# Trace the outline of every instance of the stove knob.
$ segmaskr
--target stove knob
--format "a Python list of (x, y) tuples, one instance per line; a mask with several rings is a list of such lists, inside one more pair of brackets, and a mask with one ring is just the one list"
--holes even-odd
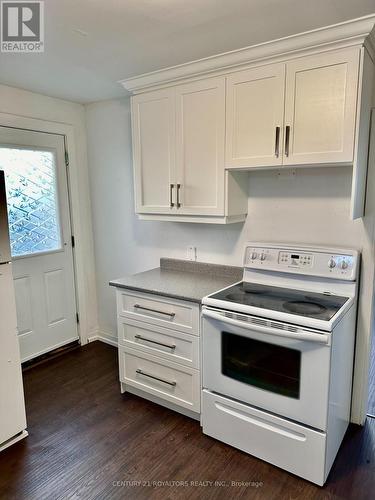
[(257, 259), (258, 256), (257, 252), (253, 251), (250, 256), (251, 259), (253, 260)]
[(348, 264), (347, 261), (343, 260), (340, 265), (340, 268), (344, 270), (348, 268)]
[(331, 269), (335, 268), (336, 264), (335, 260), (331, 258), (328, 263), (328, 267)]
[(263, 251), (260, 257), (261, 262), (262, 261), (265, 261), (266, 259), (266, 255)]

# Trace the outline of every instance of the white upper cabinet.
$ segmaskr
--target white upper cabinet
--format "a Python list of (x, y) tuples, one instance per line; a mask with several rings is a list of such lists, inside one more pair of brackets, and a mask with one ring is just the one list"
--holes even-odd
[(359, 58), (360, 54), (358, 49), (354, 49), (301, 58), (287, 64), (285, 111), (285, 136), (284, 165), (344, 163), (352, 163), (353, 159), (356, 117)]
[(275, 40), (126, 79), (122, 83), (127, 90), (135, 94), (132, 98), (133, 139), (136, 211), (142, 219), (219, 223), (239, 222), (245, 219), (247, 211), (247, 172), (256, 169), (317, 166), (347, 165), (352, 167), (352, 183), (350, 217), (354, 219), (364, 216), (367, 180), (370, 119), (375, 79), (375, 14)]
[(360, 51), (357, 48), (301, 58), (285, 63), (259, 67), (230, 75), (227, 80), (226, 153), (226, 167), (231, 168), (271, 167), (281, 165), (296, 166), (304, 164), (349, 164), (353, 162)]
[(210, 78), (186, 84), (143, 93), (132, 97), (132, 122), (134, 173), (136, 211), (143, 219), (168, 220), (187, 222), (231, 223), (245, 220), (247, 211), (247, 183), (235, 173), (226, 175), (224, 163), (225, 121), (225, 77)]
[(224, 215), (225, 210), (224, 187), (225, 176), (224, 163), (225, 113), (225, 78), (213, 78), (176, 87), (176, 192), (178, 213), (186, 215)]
[(172, 202), (173, 189), (171, 185), (173, 181), (175, 164), (175, 99), (174, 89), (164, 89), (134, 96), (132, 102), (133, 153), (136, 208), (136, 213), (158, 213), (167, 214), (173, 211)]
[(245, 167), (276, 166), (282, 164), (283, 125), (284, 111), (285, 64), (274, 64), (235, 73), (227, 78), (226, 124), (227, 128), (226, 141), (226, 167)]

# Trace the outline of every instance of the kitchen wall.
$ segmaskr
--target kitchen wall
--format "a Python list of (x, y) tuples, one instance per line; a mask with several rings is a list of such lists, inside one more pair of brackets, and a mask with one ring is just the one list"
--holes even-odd
[[(76, 161), (78, 184), (78, 188), (80, 192), (79, 208), (79, 216), (82, 228), (81, 239), (79, 243), (85, 256), (84, 268), (82, 272), (84, 282), (82, 286), (85, 290), (87, 301), (87, 328), (89, 336), (98, 330), (96, 291), (95, 266), (92, 235), (90, 199), (87, 162), (85, 111), (82, 105), (58, 99), (3, 85), (0, 85), (0, 112), (9, 115), (15, 115), (40, 120), (40, 126), (43, 130), (43, 121), (55, 122), (67, 124), (73, 126), (76, 155)], [(0, 115), (0, 125), (2, 125), (2, 118), (6, 115)]]
[[(161, 256), (185, 258), (187, 245), (196, 245), (198, 260), (219, 263), (242, 265), (244, 242), (254, 240), (354, 247), (363, 251), (363, 276), (361, 292), (358, 351), (361, 358), (367, 349), (370, 329), (374, 265), (373, 246), (375, 182), (371, 171), (368, 215), (364, 220), (350, 221), (349, 216), (351, 181), (351, 167), (339, 167), (299, 169), (294, 176), (290, 171), (273, 171), (253, 172), (249, 174), (249, 214), (245, 223), (225, 226), (162, 222), (139, 221), (134, 214), (130, 118), (130, 103), (128, 98), (89, 104), (86, 109), (89, 161), (95, 251), (96, 259), (100, 335), (114, 341), (116, 333), (115, 292), (107, 285), (110, 279), (156, 267)], [(363, 383), (359, 375), (356, 390), (359, 398)]]

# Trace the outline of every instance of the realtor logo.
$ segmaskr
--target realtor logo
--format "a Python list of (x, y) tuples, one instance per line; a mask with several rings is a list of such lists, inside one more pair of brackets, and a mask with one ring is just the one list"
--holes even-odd
[(36, 52), (44, 52), (44, 1), (19, 0), (13, 1), (1, 1), (1, 52), (8, 52), (25, 53)]

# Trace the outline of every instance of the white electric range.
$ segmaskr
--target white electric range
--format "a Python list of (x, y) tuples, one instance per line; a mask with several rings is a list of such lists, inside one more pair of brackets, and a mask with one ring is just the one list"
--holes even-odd
[(349, 423), (355, 334), (359, 253), (353, 250), (252, 243), (246, 246), (243, 281), (211, 295), (203, 299), (203, 371), (202, 420), (203, 432), (318, 484), (323, 485), (327, 477)]

